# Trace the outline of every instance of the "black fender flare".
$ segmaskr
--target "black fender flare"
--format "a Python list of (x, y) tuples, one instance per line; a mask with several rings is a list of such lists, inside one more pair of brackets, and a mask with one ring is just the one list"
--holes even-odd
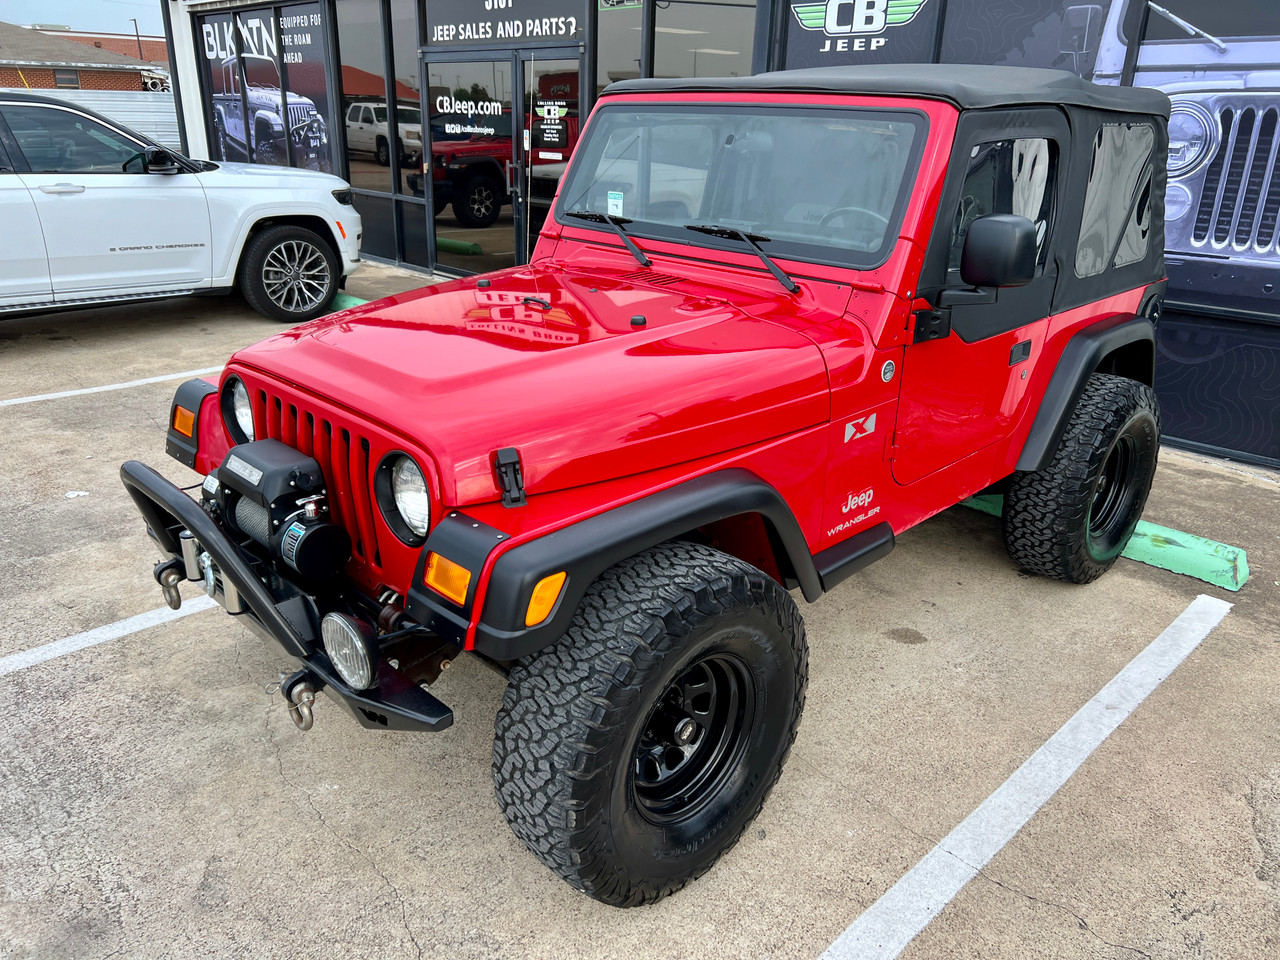
[[(1146, 341), (1152, 344), (1154, 357), (1155, 325), (1149, 316), (1122, 314), (1106, 322), (1090, 326), (1071, 338), (1058, 362), (1016, 464), (1017, 471), (1032, 472), (1047, 467), (1059, 445), (1071, 415), (1089, 379), (1106, 356), (1127, 345)], [(1154, 370), (1146, 371), (1148, 384), (1153, 382)]]

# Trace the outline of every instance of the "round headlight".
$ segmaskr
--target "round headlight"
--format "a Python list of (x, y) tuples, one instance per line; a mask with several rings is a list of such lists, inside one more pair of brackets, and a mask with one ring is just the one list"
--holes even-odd
[(348, 615), (330, 612), (322, 618), (321, 627), (322, 640), (325, 651), (341, 678), (354, 690), (363, 690), (372, 686), (376, 677), (375, 668), (377, 652), (377, 644), (372, 628), (367, 624)]
[(401, 456), (391, 465), (391, 490), (394, 503), (403, 522), (416, 537), (425, 537), (428, 531), (430, 515), (430, 499), (425, 479), (419, 466), (409, 456)]
[(255, 441), (254, 417), (248, 391), (244, 383), (238, 377), (229, 379), (223, 395), (222, 411), (233, 438), (238, 443)]
[(1190, 172), (1207, 159), (1216, 145), (1216, 131), (1213, 119), (1204, 108), (1194, 102), (1180, 101), (1171, 108), (1168, 130), (1169, 137), (1168, 172), (1169, 176), (1181, 176)]

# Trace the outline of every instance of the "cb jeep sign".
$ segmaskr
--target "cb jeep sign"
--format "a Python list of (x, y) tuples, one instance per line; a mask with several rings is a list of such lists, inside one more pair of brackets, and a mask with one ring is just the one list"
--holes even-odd
[(793, 3), (791, 8), (795, 21), (789, 31), (787, 61), (787, 68), (859, 62), (901, 62), (931, 59), (938, 4), (929, 0), (823, 0), (823, 2)]

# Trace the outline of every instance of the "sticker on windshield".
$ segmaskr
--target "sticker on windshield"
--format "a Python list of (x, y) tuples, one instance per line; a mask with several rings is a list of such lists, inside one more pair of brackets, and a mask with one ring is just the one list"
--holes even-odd
[(623, 216), (623, 191), (608, 191), (607, 196), (607, 213), (611, 216)]

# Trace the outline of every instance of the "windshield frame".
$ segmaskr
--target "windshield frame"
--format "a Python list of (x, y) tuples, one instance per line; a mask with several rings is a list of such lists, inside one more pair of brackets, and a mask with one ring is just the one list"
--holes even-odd
[[(905, 213), (920, 174), (922, 160), (930, 130), (930, 116), (917, 106), (866, 105), (846, 102), (829, 104), (731, 100), (672, 101), (643, 98), (600, 103), (585, 128), (555, 201), (552, 217), (559, 226), (612, 234), (608, 226), (568, 217), (565, 206), (576, 189), (574, 171), (582, 164), (593, 139), (600, 137), (600, 118), (610, 112), (663, 112), (683, 115), (737, 113), (758, 116), (767, 112), (793, 116), (853, 115), (860, 119), (882, 119), (913, 124), (913, 141), (909, 149), (897, 195), (888, 218), (881, 245), (875, 252), (777, 238), (761, 246), (772, 259), (865, 271), (876, 270), (889, 260), (899, 239)], [(685, 229), (683, 225), (672, 226), (636, 219), (626, 226), (630, 237), (691, 248), (689, 256), (706, 259), (693, 251), (745, 253), (755, 260), (757, 256), (740, 242)], [(767, 224), (759, 229), (768, 234)]]

